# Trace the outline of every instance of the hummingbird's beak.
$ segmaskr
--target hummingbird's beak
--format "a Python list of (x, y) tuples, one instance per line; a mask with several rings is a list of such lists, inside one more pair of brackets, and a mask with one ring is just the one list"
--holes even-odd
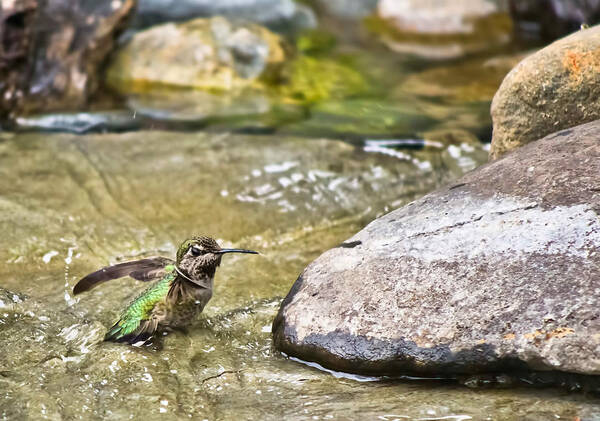
[(225, 249), (221, 249), (218, 251), (214, 253), (216, 254), (235, 253), (260, 254), (257, 252), (252, 250), (242, 249), (227, 248)]

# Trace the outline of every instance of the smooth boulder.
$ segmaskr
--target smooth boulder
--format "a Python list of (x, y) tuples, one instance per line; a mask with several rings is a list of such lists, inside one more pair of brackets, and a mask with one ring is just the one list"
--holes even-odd
[(512, 30), (512, 22), (506, 6), (501, 2), (485, 0), (380, 0), (377, 7), (377, 18), (371, 26), (374, 31), (381, 33), (383, 40), (389, 48), (396, 52), (412, 54), (431, 59), (443, 59), (456, 58), (468, 54), (484, 51), (507, 44), (511, 40)]
[(215, 91), (230, 91), (248, 88), (259, 88), (263, 85), (258, 79), (276, 71), (284, 63), (286, 56), (282, 39), (264, 27), (249, 23), (233, 22), (221, 17), (206, 19), (200, 18), (179, 24), (170, 23), (153, 27), (135, 34), (128, 44), (117, 53), (107, 72), (107, 81), (111, 87), (122, 93), (143, 92), (160, 87), (191, 88)]
[(493, 136), (490, 154), (492, 160), (513, 149), (557, 131), (595, 120), (600, 118), (600, 25), (588, 29), (581, 30), (548, 46), (524, 59), (508, 73), (494, 97), (491, 108), (493, 123)]
[(273, 325), (274, 345), (288, 355), (315, 362), (331, 369), (368, 374), (452, 375), (504, 371), (543, 371), (600, 375), (600, 320), (598, 316), (600, 265), (600, 120), (565, 131), (556, 133), (470, 172), (458, 181), (375, 220), (347, 241), (321, 255), (302, 272), (283, 302)]

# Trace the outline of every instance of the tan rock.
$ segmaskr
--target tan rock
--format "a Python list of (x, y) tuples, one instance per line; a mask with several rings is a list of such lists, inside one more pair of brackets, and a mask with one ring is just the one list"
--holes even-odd
[(247, 23), (233, 23), (221, 17), (206, 19), (197, 19), (180, 24), (167, 23), (138, 33), (118, 54), (108, 70), (107, 79), (110, 86), (121, 92), (142, 92), (152, 87), (163, 86), (180, 87), (222, 91), (261, 86), (257, 79), (285, 62), (285, 54), (281, 38), (263, 27)]
[(600, 118), (600, 25), (587, 29), (581, 30), (546, 47), (520, 62), (506, 77), (493, 99), (491, 110), (494, 131), (490, 154), (490, 159), (496, 159), (511, 150), (556, 131), (574, 126)]
[(379, 0), (377, 15), (380, 20), (371, 27), (381, 33), (383, 40), (391, 50), (401, 53), (407, 53), (437, 59), (453, 58), (506, 44), (511, 38), (512, 30), (512, 21), (508, 13), (507, 6), (502, 2), (483, 0)]

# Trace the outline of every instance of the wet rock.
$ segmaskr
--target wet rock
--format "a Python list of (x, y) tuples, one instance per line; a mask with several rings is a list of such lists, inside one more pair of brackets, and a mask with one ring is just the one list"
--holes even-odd
[(508, 151), (540, 138), (550, 133), (600, 118), (600, 25), (595, 27), (579, 31), (544, 48), (520, 62), (506, 77), (493, 99), (491, 110), (494, 130), (490, 158), (496, 159)]
[[(97, 90), (100, 83), (100, 69), (111, 51), (134, 6), (134, 0), (125, 0), (92, 2), (80, 0), (40, 2), (30, 0), (23, 2), (3, 1), (4, 21), (2, 27), (4, 46), (1, 72), (4, 83), (0, 88), (1, 108), (6, 116), (44, 110), (60, 110), (82, 107)], [(9, 12), (4, 14), (5, 6)]]
[(514, 19), (517, 23), (521, 31), (539, 34), (546, 39), (555, 39), (570, 33), (579, 29), (582, 24), (587, 24), (591, 25), (600, 23), (600, 0), (572, 0), (568, 1), (558, 0), (509, 0), (511, 12)]
[(310, 28), (316, 26), (316, 19), (311, 9), (306, 6), (296, 3), (292, 0), (221, 0), (217, 2), (210, 0), (140, 0), (134, 21), (134, 27), (146, 27), (172, 21), (184, 21), (194, 18), (220, 16), (244, 20), (261, 24), (276, 30), (282, 30), (289, 31), (293, 29)]
[(503, 2), (485, 0), (451, 1), (429, 0), (379, 0), (377, 14), (378, 18), (370, 22), (371, 29), (380, 34), (388, 47), (395, 52), (413, 54), (432, 59), (448, 59), (486, 50), (506, 44), (511, 40), (512, 21)]
[(119, 51), (108, 69), (107, 78), (108, 83), (119, 92), (144, 92), (154, 87), (164, 87), (191, 88), (218, 91), (230, 91), (243, 89), (260, 88), (259, 77), (265, 77), (282, 65), (286, 57), (281, 39), (270, 31), (258, 25), (244, 23), (234, 23), (220, 17), (208, 19), (198, 19), (180, 24), (165, 24), (137, 33), (124, 48)]
[(600, 374), (600, 324), (597, 307), (600, 260), (600, 143), (600, 120), (565, 131), (556, 133), (468, 174), (453, 184), (428, 195), (373, 222), (357, 234), (322, 255), (304, 270), (285, 299), (273, 324), (274, 341), (277, 348), (289, 355), (321, 364), (329, 368), (361, 373), (398, 374), (412, 373), (437, 375), (522, 370), (556, 371), (592, 375)]

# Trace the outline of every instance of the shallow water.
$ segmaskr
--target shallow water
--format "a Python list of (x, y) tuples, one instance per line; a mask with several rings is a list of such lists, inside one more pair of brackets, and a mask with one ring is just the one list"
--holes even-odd
[[(375, 149), (327, 139), (154, 131), (98, 135), (2, 134), (0, 145), (0, 287), (0, 381), (0, 419), (165, 419), (266, 419), (495, 420), (600, 419), (600, 401), (581, 394), (570, 394), (556, 389), (474, 390), (456, 384), (427, 381), (360, 381), (331, 374), (286, 358), (271, 347), (271, 323), (281, 300), (303, 267), (325, 250), (341, 242), (377, 216), (425, 194), (486, 160), (486, 151), (480, 144), (438, 144), (419, 150)], [(173, 255), (176, 245), (187, 236), (200, 233), (216, 236), (222, 245), (260, 249), (261, 256), (226, 256), (217, 274), (215, 295), (197, 324), (186, 331), (169, 334), (155, 347), (137, 348), (101, 342), (106, 326), (144, 285), (129, 279), (114, 281), (76, 298), (69, 293), (79, 277), (104, 265), (124, 259), (155, 254)]]

